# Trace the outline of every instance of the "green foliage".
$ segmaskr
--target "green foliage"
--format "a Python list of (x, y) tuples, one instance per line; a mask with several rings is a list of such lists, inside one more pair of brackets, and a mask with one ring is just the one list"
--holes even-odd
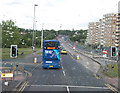
[[(4, 48), (9, 48), (10, 46), (11, 45), (16, 44), (14, 45), (18, 45), (19, 48), (24, 48), (31, 47), (32, 45), (33, 34), (33, 30), (31, 29), (18, 28), (12, 20), (8, 20), (6, 21), (2, 21), (2, 46)], [(87, 30), (76, 30), (72, 31), (68, 30), (62, 30), (56, 31), (53, 29), (49, 30), (43, 30), (43, 36), (43, 40), (49, 40), (54, 39), (57, 37), (55, 36), (61, 35), (65, 35), (69, 37), (71, 41), (77, 41), (81, 43), (84, 43), (87, 35)], [(41, 33), (42, 31), (40, 31), (36, 30), (36, 39), (34, 39), (34, 41), (36, 45), (36, 47), (40, 47), (41, 45)]]
[(71, 32), (75, 32), (70, 35), (70, 40), (73, 41), (78, 41), (80, 43), (84, 43), (86, 39), (87, 35), (87, 30), (75, 30), (77, 31), (73, 31)]
[[(104, 72), (104, 74), (110, 77), (118, 77), (119, 71), (118, 73), (119, 70), (118, 69), (120, 65), (118, 64), (107, 64), (107, 72)], [(112, 67), (113, 67), (113, 68), (112, 69)]]
[(15, 45), (19, 45), (20, 39), (19, 30), (17, 26), (15, 26), (15, 24), (12, 20), (8, 20), (6, 21), (2, 21), (2, 47), (10, 47), (10, 45), (17, 44)]
[(44, 32), (44, 38), (43, 36), (44, 40), (49, 40), (53, 39), (57, 36), (56, 32), (57, 33), (56, 31), (52, 29), (53, 30), (46, 30), (42, 31)]

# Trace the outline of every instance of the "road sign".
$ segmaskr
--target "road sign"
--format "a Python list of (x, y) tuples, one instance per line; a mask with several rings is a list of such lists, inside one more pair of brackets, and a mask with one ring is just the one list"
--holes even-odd
[(104, 59), (106, 56), (107, 58), (107, 54), (103, 54)]
[(103, 54), (107, 54), (107, 50), (105, 50), (104, 49)]
[(75, 45), (73, 45), (73, 49), (75, 49)]
[(1, 76), (2, 78), (7, 77), (13, 77), (13, 73), (2, 73)]

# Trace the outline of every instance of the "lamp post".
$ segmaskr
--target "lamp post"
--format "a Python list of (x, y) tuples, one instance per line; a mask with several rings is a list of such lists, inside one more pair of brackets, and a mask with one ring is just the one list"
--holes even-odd
[(34, 5), (34, 11), (33, 24), (33, 35), (32, 44), (32, 48), (34, 45), (34, 35), (35, 23), (35, 7), (39, 5), (35, 4)]
[(41, 41), (41, 47), (42, 49), (43, 39), (43, 25), (45, 24), (42, 24), (42, 30)]

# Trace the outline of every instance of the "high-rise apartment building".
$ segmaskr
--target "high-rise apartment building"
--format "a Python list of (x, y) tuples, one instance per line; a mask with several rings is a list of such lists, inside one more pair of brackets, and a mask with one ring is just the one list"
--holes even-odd
[(120, 13), (117, 14), (117, 17), (116, 28), (117, 26), (116, 33), (115, 46), (118, 47), (120, 47)]
[(103, 46), (104, 42), (104, 26), (105, 24), (104, 19), (100, 19), (99, 22), (99, 28), (98, 35), (99, 33), (98, 38), (99, 45)]
[(93, 30), (94, 22), (90, 22), (88, 26), (88, 27), (87, 40), (86, 39), (87, 43), (91, 45), (92, 43), (92, 38)]
[(99, 28), (99, 22), (90, 22), (88, 26), (89, 26), (87, 37), (87, 43), (90, 44), (97, 45), (99, 43), (98, 40), (98, 34), (99, 30), (98, 32)]
[(90, 22), (88, 26), (89, 28), (88, 32), (88, 36), (87, 40), (88, 44), (99, 45), (103, 46), (104, 47), (119, 46), (120, 46), (119, 44), (120, 38), (120, 33), (119, 35), (120, 27), (120, 14), (118, 17), (117, 14), (113, 13), (111, 13), (103, 15), (103, 18), (98, 21), (100, 22)]
[(116, 24), (117, 18), (116, 14), (112, 13), (108, 14), (103, 15), (104, 23), (104, 46), (106, 47), (115, 46), (116, 32), (117, 28)]

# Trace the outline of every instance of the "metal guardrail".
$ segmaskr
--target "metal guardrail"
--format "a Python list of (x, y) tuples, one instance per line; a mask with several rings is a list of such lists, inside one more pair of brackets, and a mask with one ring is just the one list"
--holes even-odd
[[(97, 54), (94, 54), (94, 57), (93, 58), (101, 58), (101, 59), (106, 59), (106, 61), (110, 61), (111, 62), (113, 61), (113, 62), (117, 62), (117, 60), (114, 59), (114, 60), (109, 57), (106, 57), (104, 58), (104, 57)], [(91, 52), (87, 52), (88, 51), (80, 50), (80, 49), (76, 49), (81, 52), (82, 54), (84, 53), (84, 54), (86, 54), (86, 55), (89, 54), (91, 57), (93, 54)], [(70, 47), (74, 47), (68, 42), (68, 43)], [(96, 56), (95, 56), (96, 55)]]

